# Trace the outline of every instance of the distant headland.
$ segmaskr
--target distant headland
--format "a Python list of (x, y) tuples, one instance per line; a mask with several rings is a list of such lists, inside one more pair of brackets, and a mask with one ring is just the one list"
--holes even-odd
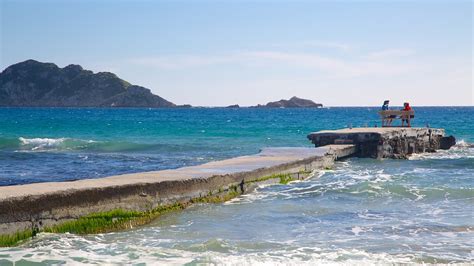
[[(109, 72), (103, 72), (93, 73), (92, 71), (83, 69), (80, 65), (70, 64), (62, 69), (53, 63), (45, 63), (30, 59), (10, 66), (0, 73), (0, 107), (138, 107), (161, 108), (188, 108), (193, 106), (188, 104), (177, 105), (153, 93), (147, 88), (131, 84)], [(293, 97), (288, 100), (282, 100), (268, 103), (264, 105), (250, 106), (250, 108), (316, 108), (324, 106), (310, 100)], [(228, 106), (228, 108), (242, 108), (238, 104)]]
[(94, 73), (88, 70), (84, 70), (80, 65), (71, 65), (61, 68), (52, 63), (44, 63), (33, 60), (28, 60), (10, 66), (0, 73), (0, 106), (59, 107), (178, 107), (177, 105), (154, 94), (148, 89), (140, 86), (133, 85), (109, 72), (102, 72)]

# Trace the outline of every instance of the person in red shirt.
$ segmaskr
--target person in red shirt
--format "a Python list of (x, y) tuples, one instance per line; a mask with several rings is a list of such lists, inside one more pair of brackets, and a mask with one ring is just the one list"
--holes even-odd
[[(411, 111), (412, 109), (409, 104), (410, 103), (406, 102), (404, 104), (404, 109), (403, 107), (402, 111)], [(408, 127), (411, 127), (410, 122), (408, 118), (408, 116), (406, 119), (402, 119), (402, 127), (404, 126), (404, 122), (406, 122)], [(410, 118), (414, 118), (414, 116), (412, 115), (410, 115)]]
[(405, 102), (404, 105), (403, 111), (411, 111), (412, 110), (408, 102)]

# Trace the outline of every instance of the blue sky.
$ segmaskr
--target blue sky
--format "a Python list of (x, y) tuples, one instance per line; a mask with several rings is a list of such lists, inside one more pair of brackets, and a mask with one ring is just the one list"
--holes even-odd
[(110, 71), (132, 83), (150, 88), (153, 92), (178, 104), (221, 106), (233, 104), (253, 105), (296, 95), (332, 106), (379, 105), (386, 97), (395, 105), (409, 100), (413, 105), (474, 105), (472, 84), (473, 70), (473, 5), (471, 1), (200, 1), (16, 1), (0, 0), (1, 32), (0, 69), (30, 58), (46, 62), (53, 62), (62, 67), (74, 63), (95, 71)]

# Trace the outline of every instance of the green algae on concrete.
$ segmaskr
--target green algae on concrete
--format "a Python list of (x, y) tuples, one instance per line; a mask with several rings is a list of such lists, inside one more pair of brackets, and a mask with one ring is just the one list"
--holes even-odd
[(281, 176), (280, 177), (280, 182), (278, 183), (283, 184), (287, 184), (292, 181), (297, 180), (293, 178), (292, 179), (291, 175), (283, 175)]
[[(149, 223), (165, 212), (183, 209), (194, 203), (218, 203), (227, 201), (255, 188), (257, 184), (265, 182), (275, 184), (285, 184), (308, 177), (311, 173), (308, 169), (322, 168), (337, 157), (327, 155), (329, 151), (336, 152), (343, 157), (349, 155), (355, 151), (352, 145), (318, 148), (279, 148), (263, 150), (259, 155), (244, 156), (222, 161), (212, 162), (199, 166), (188, 167), (172, 170), (167, 170), (109, 177), (96, 180), (84, 180), (52, 184), (31, 184), (18, 187), (0, 187), (0, 207), (7, 211), (0, 214), (0, 222), (9, 222), (13, 224), (12, 229), (17, 224), (18, 231), (6, 229), (4, 234), (0, 236), (0, 246), (15, 246), (41, 232), (87, 234), (102, 233), (123, 230)], [(82, 204), (93, 204), (95, 209), (102, 208), (106, 212), (88, 211), (88, 207), (78, 206), (80, 211), (74, 212), (78, 218), (71, 218), (69, 211), (63, 211), (73, 207), (72, 198), (80, 200)], [(50, 225), (42, 227), (42, 212), (51, 212), (58, 211), (49, 219)], [(38, 217), (33, 221), (26, 218), (11, 222), (11, 217), (19, 211), (23, 211), (25, 217)], [(141, 211), (131, 210), (129, 206), (134, 206)], [(209, 193), (201, 194), (206, 187)], [(164, 202), (170, 203), (152, 208)], [(33, 198), (35, 205), (28, 204)], [(136, 205), (129, 205), (125, 201), (131, 202)], [(31, 223), (31, 227), (19, 224), (27, 224)], [(80, 213), (88, 213), (82, 217)], [(108, 201), (102, 202), (102, 198)]]
[(148, 211), (133, 211), (118, 209), (106, 212), (95, 213), (81, 217), (79, 219), (58, 224), (44, 229), (43, 232), (58, 233), (66, 233), (66, 232), (78, 234), (90, 234), (103, 233), (127, 229), (148, 223), (162, 214), (172, 211), (184, 209), (186, 204), (176, 203), (171, 205), (161, 206)]
[(0, 247), (9, 247), (16, 246), (33, 237), (39, 232), (58, 233), (90, 234), (104, 233), (132, 228), (132, 227), (146, 224), (150, 222), (154, 219), (163, 214), (172, 211), (180, 210), (185, 208), (187, 204), (178, 203), (169, 205), (161, 206), (151, 210), (142, 212), (138, 211), (131, 211), (119, 209), (103, 212), (95, 213), (81, 217), (76, 220), (69, 221), (55, 225), (50, 227), (46, 227), (42, 230), (33, 230), (29, 229), (8, 235), (0, 235)]
[[(287, 184), (292, 181), (303, 179), (309, 176), (312, 172), (313, 171), (301, 170), (299, 172), (294, 174), (290, 173), (280, 173), (266, 176), (255, 179), (256, 180), (247, 181), (247, 183), (257, 183), (262, 182), (273, 179), (280, 179), (279, 183), (282, 184)], [(295, 174), (298, 177), (294, 177)]]
[(239, 190), (238, 186), (232, 185), (227, 190), (219, 189), (219, 194), (213, 195), (211, 191), (207, 196), (195, 198), (186, 203), (178, 203), (160, 206), (151, 210), (145, 211), (132, 211), (120, 209), (110, 210), (112, 211), (94, 213), (81, 217), (76, 220), (69, 221), (62, 223), (36, 231), (30, 229), (18, 232), (14, 234), (6, 235), (0, 235), (0, 247), (9, 247), (16, 246), (33, 237), (39, 232), (58, 233), (70, 233), (82, 235), (104, 233), (128, 229), (149, 223), (163, 214), (173, 211), (181, 210), (194, 203), (222, 203), (243, 194)]
[(0, 247), (11, 247), (19, 245), (22, 242), (31, 238), (35, 235), (34, 230), (30, 229), (26, 229), (28, 230), (19, 231), (13, 234), (4, 235), (0, 235)]
[[(82, 235), (87, 234), (93, 234), (124, 230), (149, 223), (163, 214), (172, 211), (181, 210), (192, 204), (199, 203), (222, 203), (234, 198), (242, 194), (242, 192), (238, 185), (234, 184), (225, 189), (221, 187), (214, 194), (211, 190), (206, 196), (194, 198), (185, 203), (178, 203), (160, 206), (151, 210), (145, 211), (134, 211), (119, 209), (104, 212), (94, 213), (69, 221), (45, 228), (36, 232), (33, 230), (27, 230), (8, 235), (0, 235), (0, 247), (7, 247), (15, 246), (33, 237), (39, 232), (58, 233), (70, 233)], [(245, 184), (260, 183), (272, 179), (278, 179), (280, 184), (285, 184), (298, 179), (292, 176), (296, 174), (286, 173), (281, 173), (266, 176), (242, 183)], [(312, 171), (301, 170), (297, 173), (298, 176), (308, 176)]]

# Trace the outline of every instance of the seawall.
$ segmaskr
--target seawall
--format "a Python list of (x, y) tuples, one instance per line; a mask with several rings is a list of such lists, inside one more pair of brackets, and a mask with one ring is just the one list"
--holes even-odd
[(331, 167), (337, 158), (350, 156), (356, 151), (354, 145), (329, 145), (324, 147), (314, 148), (268, 148), (255, 155), (245, 156), (188, 167), (176, 169), (114, 176), (96, 179), (90, 179), (67, 182), (52, 182), (0, 187), (0, 235), (8, 235), (27, 230), (34, 232), (40, 232), (45, 229), (95, 213), (102, 213), (117, 210), (126, 210), (136, 212), (151, 212), (162, 206), (171, 206), (178, 203), (185, 205), (196, 202), (205, 202), (216, 197), (222, 197), (227, 199), (225, 195), (237, 195), (251, 190), (260, 183), (275, 183), (297, 179), (302, 179), (308, 176), (313, 170)]

